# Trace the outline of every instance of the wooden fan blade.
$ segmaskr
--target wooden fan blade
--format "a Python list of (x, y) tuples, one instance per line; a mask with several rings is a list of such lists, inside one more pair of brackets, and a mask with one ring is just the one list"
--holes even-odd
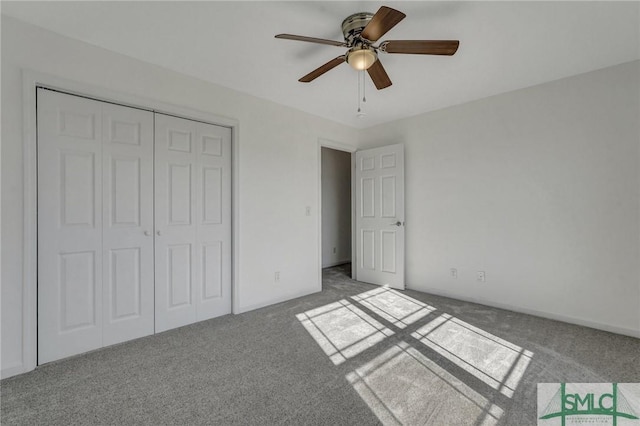
[(375, 85), (378, 90), (383, 89), (392, 85), (392, 83), (389, 77), (381, 63), (378, 58), (373, 64), (367, 71)]
[(336, 46), (345, 47), (347, 43), (343, 42), (318, 38), (302, 36), (289, 34), (279, 34), (275, 36), (275, 38), (292, 40), (309, 42), (322, 44)]
[(361, 37), (372, 42), (376, 41), (391, 29), (403, 19), (407, 16), (405, 14), (394, 9), (384, 6), (382, 6), (375, 14), (361, 33)]
[(381, 43), (380, 50), (389, 53), (412, 54), (441, 55), (446, 55), (450, 56), (456, 53), (459, 46), (459, 40), (392, 40)]
[(341, 56), (337, 57), (316, 69), (298, 80), (298, 81), (306, 83), (310, 82), (344, 62), (346, 59), (345, 54)]

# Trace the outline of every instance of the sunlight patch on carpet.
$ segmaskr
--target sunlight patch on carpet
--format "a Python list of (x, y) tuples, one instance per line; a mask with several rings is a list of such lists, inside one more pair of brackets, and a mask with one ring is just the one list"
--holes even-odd
[(407, 343), (403, 341), (387, 350), (372, 360), (348, 374), (346, 378), (383, 424), (388, 425), (418, 424), (469, 425), (495, 425), (503, 414), (503, 410), (476, 392), (463, 382), (426, 357)]
[(533, 356), (533, 353), (496, 336), (447, 314), (443, 314), (417, 330), (410, 335), (449, 360), (461, 368), (508, 397), (512, 397)]
[(367, 291), (350, 298), (358, 302), (395, 326), (401, 329), (419, 320), (437, 309), (390, 288), (386, 286)]
[(394, 333), (386, 327), (346, 300), (339, 301), (296, 315), (298, 319), (323, 350), (330, 358), (335, 365), (339, 364), (373, 346)]

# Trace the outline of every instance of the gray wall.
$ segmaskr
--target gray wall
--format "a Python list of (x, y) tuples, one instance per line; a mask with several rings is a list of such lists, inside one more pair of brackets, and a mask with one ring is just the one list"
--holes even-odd
[(321, 151), (322, 172), (322, 264), (323, 268), (351, 261), (351, 161), (351, 153), (323, 147)]
[[(538, 314), (628, 334), (640, 336), (640, 61), (635, 61), (374, 127), (360, 133), (360, 147), (368, 147), (404, 142), (406, 159), (406, 278), (410, 288)], [(486, 271), (486, 283), (476, 281), (476, 271)], [(458, 279), (451, 278), (450, 268), (458, 268)]]

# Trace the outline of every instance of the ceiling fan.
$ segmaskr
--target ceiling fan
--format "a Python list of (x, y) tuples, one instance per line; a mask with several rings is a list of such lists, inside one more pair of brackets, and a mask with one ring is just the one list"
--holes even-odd
[(366, 70), (378, 90), (389, 87), (392, 83), (378, 57), (379, 52), (394, 54), (454, 55), (459, 45), (459, 40), (393, 40), (383, 41), (378, 46), (374, 45), (381, 37), (407, 16), (403, 13), (389, 7), (383, 6), (374, 14), (363, 12), (350, 15), (341, 23), (345, 42), (288, 34), (277, 34), (276, 38), (310, 42), (348, 48), (346, 54), (337, 57), (299, 79), (300, 82), (308, 83), (346, 61), (356, 70)]

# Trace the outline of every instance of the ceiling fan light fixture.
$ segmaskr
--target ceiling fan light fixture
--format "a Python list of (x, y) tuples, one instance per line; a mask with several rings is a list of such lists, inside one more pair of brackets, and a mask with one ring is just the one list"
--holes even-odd
[(349, 65), (356, 70), (360, 71), (365, 70), (369, 68), (374, 64), (377, 59), (377, 55), (374, 49), (370, 47), (364, 46), (359, 46), (353, 48), (349, 50), (346, 60)]

